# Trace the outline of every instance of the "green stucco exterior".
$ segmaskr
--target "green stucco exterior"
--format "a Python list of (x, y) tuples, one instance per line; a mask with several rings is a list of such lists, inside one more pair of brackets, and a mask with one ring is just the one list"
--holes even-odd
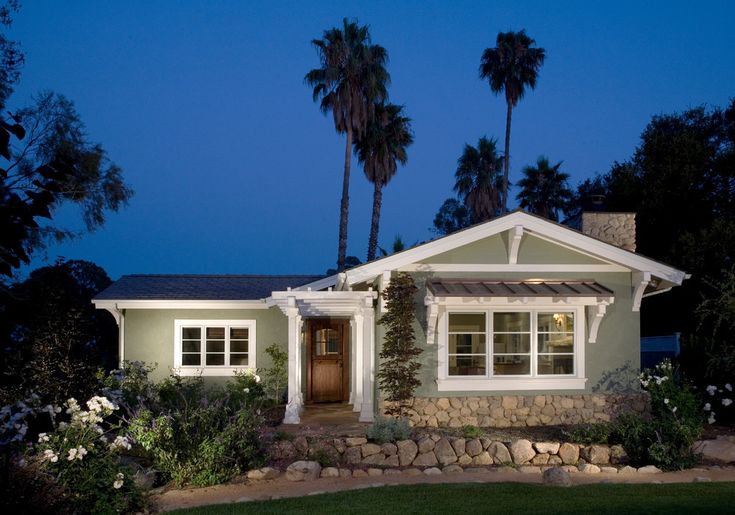
[(174, 364), (174, 325), (176, 319), (191, 320), (256, 320), (256, 340), (255, 351), (257, 367), (270, 367), (270, 360), (264, 349), (275, 342), (287, 351), (287, 319), (279, 308), (273, 307), (268, 309), (247, 310), (189, 309), (137, 309), (125, 311), (125, 344), (124, 359), (143, 361), (150, 364), (157, 363), (157, 367), (151, 378), (157, 381), (168, 376)]

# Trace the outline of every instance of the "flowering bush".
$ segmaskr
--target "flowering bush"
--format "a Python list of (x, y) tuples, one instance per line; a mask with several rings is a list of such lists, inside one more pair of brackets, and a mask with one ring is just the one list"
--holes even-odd
[(735, 392), (733, 392), (733, 387), (731, 383), (725, 383), (721, 388), (716, 385), (708, 385), (705, 389), (703, 410), (709, 424), (719, 423), (722, 424), (732, 424), (735, 420), (735, 408), (734, 404)]
[(77, 401), (72, 398), (65, 403), (68, 420), (56, 423), (56, 418), (51, 419), (57, 429), (50, 433), (40, 433), (35, 447), (29, 457), (39, 463), (42, 469), (50, 474), (64, 489), (75, 510), (80, 513), (124, 513), (138, 509), (142, 506), (142, 497), (139, 489), (133, 482), (129, 468), (121, 464), (118, 456), (121, 451), (131, 449), (131, 443), (126, 437), (115, 434), (119, 426), (110, 424), (105, 421), (119, 408), (106, 397), (94, 396), (86, 402), (86, 409), (82, 409)]
[(696, 396), (689, 385), (677, 379), (674, 368), (669, 360), (665, 360), (652, 370), (645, 370), (640, 376), (641, 386), (650, 393), (651, 419), (647, 420), (637, 415), (631, 414), (620, 417), (614, 425), (611, 439), (617, 441), (623, 445), (632, 461), (638, 464), (654, 464), (663, 469), (670, 470), (683, 468), (694, 463), (696, 458), (691, 451), (691, 445), (702, 432), (702, 416)]

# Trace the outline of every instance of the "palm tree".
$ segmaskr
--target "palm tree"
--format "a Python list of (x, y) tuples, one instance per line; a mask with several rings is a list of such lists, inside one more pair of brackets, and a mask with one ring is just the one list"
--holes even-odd
[(536, 41), (526, 35), (525, 30), (518, 32), (502, 32), (497, 35), (496, 48), (488, 48), (484, 50), (479, 69), (480, 78), (488, 79), (491, 91), (496, 94), (505, 91), (507, 107), (505, 141), (505, 154), (502, 205), (502, 211), (507, 213), (507, 204), (509, 181), (510, 138), (512, 110), (523, 97), (527, 86), (535, 90), (539, 70), (544, 62), (546, 51), (542, 48), (530, 48)]
[(349, 21), (345, 17), (342, 28), (333, 28), (325, 31), (322, 38), (311, 41), (319, 55), (320, 67), (309, 71), (305, 77), (305, 81), (313, 90), (314, 102), (321, 98), (320, 109), (325, 113), (332, 111), (336, 132), (346, 134), (342, 191), (340, 211), (339, 238), (337, 268), (340, 272), (344, 270), (347, 245), (348, 215), (349, 209), (349, 185), (351, 156), (353, 141), (363, 136), (369, 120), (372, 116), (375, 102), (380, 102), (387, 96), (386, 87), (390, 80), (386, 67), (388, 58), (386, 50), (381, 46), (372, 44), (368, 27), (358, 25), (357, 21)]
[(454, 189), (463, 199), (466, 206), (471, 210), (473, 223), (484, 221), (497, 216), (500, 206), (499, 190), (502, 185), (502, 157), (497, 154), (497, 140), (481, 137), (476, 148), (466, 143), (462, 155), (458, 161), (458, 165), (455, 175), (456, 180)]
[(536, 166), (525, 166), (522, 171), (524, 176), (517, 184), (522, 188), (517, 198), (520, 202), (520, 207), (553, 221), (558, 221), (559, 211), (564, 210), (574, 196), (568, 185), (569, 175), (560, 171), (562, 161), (552, 166), (547, 157), (541, 156), (537, 160)]
[(363, 137), (356, 142), (356, 150), (359, 162), (363, 163), (363, 170), (368, 180), (374, 185), (373, 204), (370, 233), (368, 244), (367, 261), (371, 261), (375, 258), (378, 241), (379, 223), (382, 201), (382, 190), (397, 172), (397, 162), (404, 166), (407, 161), (407, 147), (413, 143), (413, 136), (411, 130), (411, 119), (403, 115), (403, 106), (380, 103), (375, 105), (375, 115), (369, 124)]

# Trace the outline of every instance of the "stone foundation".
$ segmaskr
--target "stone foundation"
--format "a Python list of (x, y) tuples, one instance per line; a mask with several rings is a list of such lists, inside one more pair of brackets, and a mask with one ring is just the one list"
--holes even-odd
[[(416, 398), (408, 414), (412, 425), (418, 427), (462, 427), (466, 425), (501, 428), (508, 427), (530, 427), (542, 425), (571, 425), (583, 423), (610, 421), (623, 412), (645, 413), (648, 408), (648, 396), (642, 394), (594, 394), (565, 396), (559, 395), (456, 397)], [(381, 401), (381, 410), (385, 413), (385, 403)]]

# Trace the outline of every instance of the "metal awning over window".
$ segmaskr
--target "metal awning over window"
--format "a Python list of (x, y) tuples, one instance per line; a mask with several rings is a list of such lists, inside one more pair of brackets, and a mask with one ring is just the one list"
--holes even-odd
[(609, 289), (593, 281), (519, 281), (473, 280), (464, 279), (458, 280), (439, 279), (428, 282), (427, 286), (434, 296), (443, 297), (594, 297), (598, 296), (611, 297), (615, 294)]

